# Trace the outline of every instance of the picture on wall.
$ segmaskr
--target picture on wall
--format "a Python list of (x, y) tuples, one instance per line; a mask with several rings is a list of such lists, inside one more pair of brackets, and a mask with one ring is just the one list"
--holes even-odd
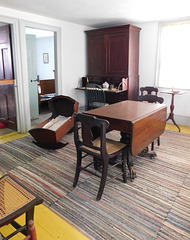
[(47, 53), (43, 53), (43, 63), (45, 64), (49, 63), (49, 54)]

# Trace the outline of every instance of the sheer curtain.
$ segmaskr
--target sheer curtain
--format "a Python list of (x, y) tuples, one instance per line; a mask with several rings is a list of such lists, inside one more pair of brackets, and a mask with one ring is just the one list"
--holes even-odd
[(157, 70), (157, 85), (160, 87), (183, 89), (190, 89), (190, 22), (185, 22), (183, 23), (178, 23), (163, 25), (161, 27), (161, 31), (159, 49), (159, 54)]

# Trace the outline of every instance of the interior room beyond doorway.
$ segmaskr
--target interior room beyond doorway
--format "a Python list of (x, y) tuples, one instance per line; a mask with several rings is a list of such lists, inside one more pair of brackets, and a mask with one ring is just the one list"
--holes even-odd
[[(30, 106), (31, 122), (31, 126), (35, 126), (46, 119), (51, 115), (48, 108), (48, 101), (51, 97), (56, 95), (55, 88), (55, 55), (54, 40), (55, 42), (54, 32), (45, 30), (26, 27), (25, 30), (26, 38), (27, 54), (28, 76), (29, 90)], [(49, 86), (53, 84), (54, 87), (49, 90)]]

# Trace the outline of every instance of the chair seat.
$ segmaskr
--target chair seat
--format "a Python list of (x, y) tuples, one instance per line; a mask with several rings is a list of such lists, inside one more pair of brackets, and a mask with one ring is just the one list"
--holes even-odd
[(29, 203), (36, 198), (36, 197), (29, 193), (23, 188), (15, 182), (8, 176), (5, 176), (0, 182), (0, 199), (1, 197), (0, 206), (0, 219), (2, 219), (6, 217), (25, 206), (25, 205)]
[[(108, 154), (109, 155), (110, 155), (119, 151), (125, 147), (126, 147), (126, 144), (120, 142), (116, 142), (116, 141), (110, 139), (106, 139), (106, 150)], [(93, 141), (93, 145), (97, 147), (100, 147), (101, 139), (99, 136), (98, 138), (97, 138)], [(83, 149), (89, 149), (89, 150), (94, 152), (95, 153), (100, 154), (100, 151), (86, 147), (87, 146), (83, 146)]]
[[(34, 194), (28, 189), (20, 183), (8, 175), (4, 175), (0, 180), (0, 227), (1, 227), (10, 223), (11, 224), (16, 228), (16, 231), (15, 231), (5, 238), (8, 239), (10, 238), (19, 232), (21, 232), (25, 235), (29, 234), (29, 229), (28, 224), (29, 220), (33, 220), (34, 210), (34, 206), (42, 203), (43, 201), (42, 199)], [(20, 216), (25, 213), (26, 213), (26, 224), (23, 226), (21, 226), (17, 223), (14, 220)]]
[(100, 108), (98, 107), (108, 106), (109, 104), (101, 102), (91, 102), (93, 103), (89, 103), (90, 108), (91, 107), (93, 107)]

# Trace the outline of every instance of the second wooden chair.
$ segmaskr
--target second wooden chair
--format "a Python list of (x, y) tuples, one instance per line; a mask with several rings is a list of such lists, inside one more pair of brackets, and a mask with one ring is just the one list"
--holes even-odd
[[(122, 163), (122, 172), (118, 174), (123, 176), (123, 181), (125, 184), (127, 180), (126, 177), (126, 167), (127, 149), (127, 145), (110, 139), (106, 139), (106, 131), (109, 127), (109, 123), (107, 120), (99, 119), (93, 116), (89, 116), (85, 114), (75, 114), (74, 129), (74, 137), (77, 153), (77, 161), (75, 177), (73, 183), (73, 187), (76, 187), (79, 177), (80, 171), (86, 171), (92, 174), (97, 176), (96, 172), (92, 169), (88, 169), (95, 161), (99, 161), (101, 164), (101, 179), (97, 196), (96, 200), (100, 200), (104, 189), (107, 177), (109, 160), (114, 158), (122, 153), (122, 159), (114, 164), (115, 165), (110, 165), (109, 169), (114, 167)], [(93, 157), (93, 161), (85, 166), (82, 166), (82, 159), (88, 155), (90, 155)], [(93, 128), (96, 128), (100, 130), (100, 137), (94, 139), (92, 131)], [(78, 131), (82, 130), (82, 134)], [(119, 175), (112, 177), (115, 178)], [(80, 130), (80, 125), (82, 127)]]
[[(138, 96), (138, 101), (146, 101), (150, 103), (160, 103), (160, 104), (164, 102), (164, 99), (161, 97), (157, 96), (158, 90), (159, 89), (154, 87), (148, 86), (144, 87), (141, 87), (140, 90), (141, 94), (142, 95)], [(160, 137), (158, 137), (157, 140), (158, 146), (160, 146)], [(151, 150), (154, 150), (154, 140), (151, 145)], [(145, 92), (148, 94), (143, 95), (144, 93)]]

